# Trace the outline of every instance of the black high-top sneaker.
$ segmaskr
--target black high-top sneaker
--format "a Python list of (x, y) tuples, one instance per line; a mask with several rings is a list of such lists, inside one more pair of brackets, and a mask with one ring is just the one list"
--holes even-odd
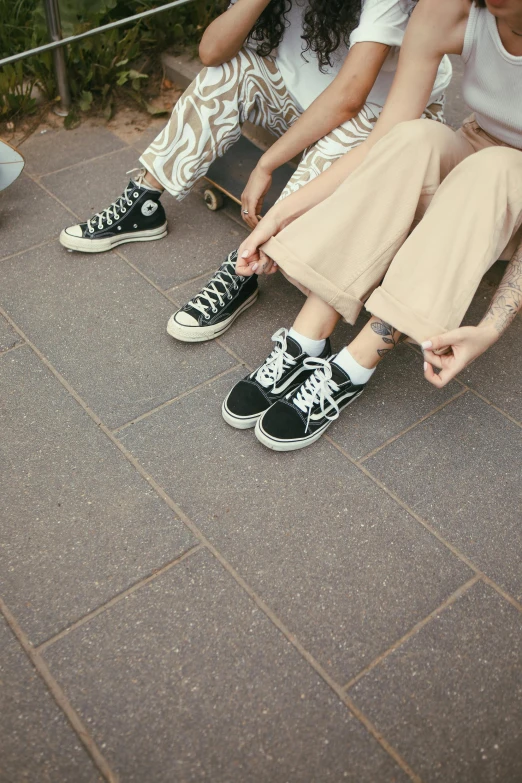
[(167, 324), (167, 332), (176, 339), (185, 342), (205, 341), (218, 337), (226, 331), (240, 314), (254, 304), (258, 295), (257, 275), (243, 277), (236, 274), (237, 251), (233, 251), (219, 268), (209, 282), (186, 304), (172, 315)]
[(143, 181), (145, 171), (141, 170), (139, 175), (130, 181), (121, 196), (108, 207), (92, 217), (86, 222), (65, 228), (60, 235), (60, 243), (68, 249), (86, 252), (104, 252), (124, 243), (150, 241), (163, 238), (167, 233), (167, 224), (165, 212), (160, 200), (161, 191), (146, 186)]
[[(223, 403), (222, 414), (226, 422), (239, 429), (245, 429), (255, 426), (258, 420), (274, 403), (290, 393), (302, 384), (304, 380), (315, 371), (307, 366), (309, 355), (303, 352), (301, 347), (288, 333), (286, 329), (279, 329), (271, 338), (276, 344), (268, 357), (257, 369), (235, 385)], [(331, 354), (330, 343), (327, 339), (319, 361), (322, 361)]]
[(304, 364), (312, 373), (300, 387), (273, 404), (259, 420), (256, 425), (255, 435), (259, 441), (269, 448), (278, 451), (288, 451), (300, 449), (318, 440), (325, 431), (339, 416), (341, 410), (356, 399), (363, 391), (366, 385), (354, 385), (344, 370), (333, 362), (334, 356), (328, 360), (312, 358), (306, 360)]

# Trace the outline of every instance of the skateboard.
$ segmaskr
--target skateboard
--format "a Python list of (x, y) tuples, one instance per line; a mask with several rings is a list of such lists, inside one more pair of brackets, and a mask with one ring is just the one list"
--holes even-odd
[[(213, 212), (223, 208), (225, 201), (224, 197), (228, 197), (241, 207), (241, 194), (253, 169), (264, 152), (242, 135), (238, 142), (229, 149), (223, 157), (217, 159), (209, 168), (204, 178), (208, 184), (203, 192), (203, 196), (208, 208)], [(295, 170), (292, 166), (286, 164), (274, 171), (272, 185), (265, 197), (262, 211), (263, 215), (270, 207), (274, 205)]]
[(25, 162), (22, 156), (17, 150), (10, 146), (7, 142), (0, 140), (0, 192), (8, 187), (21, 173), (24, 167)]

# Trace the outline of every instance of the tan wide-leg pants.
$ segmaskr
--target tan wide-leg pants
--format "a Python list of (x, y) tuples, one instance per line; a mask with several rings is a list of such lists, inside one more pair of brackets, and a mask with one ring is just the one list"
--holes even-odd
[(354, 323), (366, 299), (367, 310), (419, 342), (459, 325), (485, 272), (499, 257), (522, 224), (522, 153), (487, 135), (471, 117), (457, 133), (437, 122), (421, 119), (398, 125), (374, 147), (365, 161), (330, 197), (287, 227), (262, 247), (301, 288), (315, 293), (332, 306), (350, 323)]

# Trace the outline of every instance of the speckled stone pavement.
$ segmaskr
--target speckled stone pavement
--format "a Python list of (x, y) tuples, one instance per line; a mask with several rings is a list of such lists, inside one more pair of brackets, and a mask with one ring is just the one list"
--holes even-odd
[[(276, 454), (264, 449), (248, 431), (234, 431), (221, 420), (220, 404), (230, 386), (269, 352), (272, 331), (291, 322), (302, 297), (279, 274), (261, 282), (261, 299), (219, 342), (179, 345), (165, 334), (166, 321), (246, 234), (233, 207), (212, 215), (197, 191), (180, 205), (165, 197), (171, 233), (162, 241), (90, 256), (66, 252), (56, 241), (61, 228), (107, 205), (122, 189), (145, 141), (130, 146), (104, 127), (36, 133), (23, 145), (27, 171), (0, 199), (0, 365), (1, 459), (0, 778), (1, 783), (193, 783), (340, 783), (520, 783), (522, 779), (522, 712), (521, 369), (522, 323), (519, 318), (498, 344), (440, 393), (423, 380), (420, 354), (404, 343), (382, 365), (372, 386), (317, 445), (298, 453)], [(502, 270), (497, 265), (482, 284), (467, 319), (474, 324), (486, 306)], [(337, 347), (355, 330), (344, 325), (334, 336)], [(449, 110), (453, 119), (460, 111), (456, 84)]]

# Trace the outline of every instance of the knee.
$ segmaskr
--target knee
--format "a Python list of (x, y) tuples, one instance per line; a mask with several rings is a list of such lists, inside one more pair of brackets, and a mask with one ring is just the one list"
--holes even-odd
[(491, 181), (495, 178), (503, 177), (507, 175), (516, 177), (519, 181), (522, 176), (522, 151), (511, 148), (498, 146), (494, 146), (481, 150), (462, 161), (458, 168), (467, 172), (469, 176), (482, 181)]
[(390, 132), (395, 138), (403, 141), (408, 146), (426, 146), (430, 148), (438, 147), (445, 143), (448, 137), (452, 137), (454, 133), (448, 126), (436, 121), (422, 118), (399, 123)]
[(195, 80), (194, 84), (204, 91), (210, 88), (215, 88), (216, 86), (226, 84), (230, 86), (239, 83), (245, 70), (245, 65), (243, 53), (241, 50), (237, 55), (222, 63), (216, 62), (212, 62), (211, 58), (207, 58), (204, 62), (205, 67), (201, 70)]

